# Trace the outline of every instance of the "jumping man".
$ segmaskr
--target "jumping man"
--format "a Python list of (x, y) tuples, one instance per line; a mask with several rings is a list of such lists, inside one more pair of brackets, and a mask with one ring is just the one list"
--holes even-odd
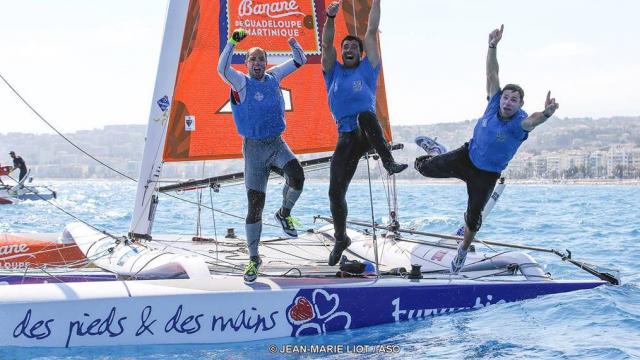
[[(394, 161), (376, 115), (376, 90), (381, 61), (376, 39), (380, 20), (380, 0), (373, 0), (364, 42), (356, 36), (348, 35), (341, 42), (342, 63), (338, 62), (334, 46), (335, 26), (334, 22), (340, 6), (337, 1), (330, 4), (327, 9), (322, 38), (322, 50), (321, 63), (328, 93), (329, 105), (338, 128), (339, 136), (331, 162), (329, 195), (335, 233), (335, 244), (328, 261), (330, 266), (335, 265), (340, 259), (342, 253), (352, 242), (346, 234), (346, 221), (348, 210), (345, 196), (360, 159), (364, 154), (373, 148), (380, 155), (384, 167), (390, 175), (403, 171), (408, 166)], [(366, 57), (361, 58), (364, 50)]]
[(275, 213), (275, 217), (288, 237), (297, 237), (294, 220), (290, 213), (303, 189), (304, 175), (301, 165), (281, 136), (285, 128), (285, 115), (284, 100), (280, 87), (280, 81), (307, 62), (302, 49), (294, 38), (288, 39), (294, 58), (266, 71), (267, 55), (264, 49), (257, 47), (248, 50), (245, 61), (249, 75), (238, 72), (230, 66), (235, 45), (247, 36), (244, 29), (235, 29), (219, 59), (218, 72), (224, 81), (231, 85), (231, 107), (238, 133), (243, 137), (243, 147), (245, 182), (248, 201), (248, 210), (246, 220), (246, 234), (250, 260), (244, 271), (244, 281), (251, 284), (256, 280), (261, 261), (258, 250), (262, 227), (262, 214), (265, 202), (265, 195), (268, 178), (271, 167), (279, 168), (287, 179), (283, 191), (283, 200), (281, 208)]
[(524, 91), (519, 85), (509, 84), (501, 89), (498, 75), (497, 46), (502, 37), (504, 26), (490, 33), (486, 68), (488, 105), (483, 115), (477, 122), (471, 140), (458, 149), (433, 157), (434, 153), (438, 153), (439, 144), (433, 142), (424, 147), (432, 146), (436, 152), (416, 158), (415, 167), (425, 177), (442, 178), (454, 177), (466, 181), (468, 197), (467, 210), (464, 217), (465, 221), (464, 239), (458, 247), (457, 255), (451, 263), (451, 273), (458, 273), (465, 263), (467, 251), (475, 235), (480, 229), (482, 222), (481, 213), (487, 203), (497, 181), (520, 146), (528, 137), (529, 132), (552, 116), (559, 106), (548, 91), (543, 111), (534, 113), (529, 116), (521, 109), (524, 103)]

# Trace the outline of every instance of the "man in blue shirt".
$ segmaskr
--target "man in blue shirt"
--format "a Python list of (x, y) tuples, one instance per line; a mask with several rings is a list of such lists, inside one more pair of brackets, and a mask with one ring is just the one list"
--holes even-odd
[(306, 63), (307, 59), (301, 47), (293, 37), (288, 40), (292, 51), (292, 59), (267, 70), (267, 54), (264, 49), (256, 47), (248, 49), (245, 62), (249, 74), (244, 74), (231, 67), (232, 57), (235, 45), (248, 35), (244, 29), (235, 29), (219, 58), (218, 72), (222, 79), (231, 86), (231, 106), (236, 127), (243, 140), (244, 172), (248, 203), (248, 208), (245, 227), (250, 260), (245, 269), (244, 281), (249, 284), (255, 282), (262, 261), (259, 255), (258, 248), (262, 227), (262, 214), (265, 203), (267, 183), (270, 171), (273, 167), (287, 179), (283, 191), (283, 200), (281, 208), (273, 215), (287, 237), (297, 237), (294, 220), (290, 213), (303, 190), (304, 174), (301, 165), (281, 136), (285, 128), (285, 109), (284, 100), (280, 87), (280, 81)]
[(543, 111), (534, 113), (529, 116), (521, 109), (524, 103), (524, 91), (519, 85), (509, 84), (501, 89), (498, 76), (499, 68), (496, 55), (497, 45), (502, 37), (504, 26), (494, 30), (489, 34), (489, 44), (486, 67), (487, 77), (487, 91), (489, 103), (482, 117), (478, 120), (471, 140), (458, 149), (450, 152), (434, 156), (434, 153), (416, 158), (415, 168), (425, 177), (442, 178), (454, 177), (466, 181), (468, 197), (467, 209), (465, 216), (464, 240), (459, 244), (457, 254), (451, 264), (451, 273), (458, 273), (464, 264), (467, 251), (482, 222), (481, 213), (489, 198), (497, 181), (520, 146), (528, 138), (528, 133), (551, 117), (559, 106), (548, 91)]
[[(360, 158), (372, 148), (379, 154), (384, 167), (390, 175), (403, 171), (408, 166), (394, 161), (376, 115), (376, 101), (377, 81), (380, 70), (381, 60), (377, 42), (377, 35), (380, 18), (380, 0), (373, 0), (368, 22), (368, 26), (364, 41), (355, 36), (348, 35), (341, 41), (342, 64), (337, 61), (337, 55), (334, 46), (335, 26), (334, 22), (341, 2), (335, 1), (330, 4), (326, 11), (327, 18), (323, 29), (321, 62), (327, 89), (330, 109), (338, 127), (339, 137), (331, 162), (329, 195), (331, 211), (334, 223), (335, 244), (328, 261), (329, 266), (335, 265), (340, 259), (343, 251), (352, 243), (346, 233), (347, 204), (345, 197), (350, 182), (355, 173)], [(365, 58), (361, 59), (363, 51), (367, 53)]]

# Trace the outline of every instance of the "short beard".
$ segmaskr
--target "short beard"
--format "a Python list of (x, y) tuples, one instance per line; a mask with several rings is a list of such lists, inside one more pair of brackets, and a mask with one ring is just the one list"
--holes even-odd
[[(350, 67), (354, 67), (354, 68), (358, 66), (359, 65), (361, 61), (360, 57), (356, 57), (354, 60), (354, 64), (351, 66), (347, 66)], [(343, 55), (343, 64), (347, 65), (346, 64), (346, 60)]]

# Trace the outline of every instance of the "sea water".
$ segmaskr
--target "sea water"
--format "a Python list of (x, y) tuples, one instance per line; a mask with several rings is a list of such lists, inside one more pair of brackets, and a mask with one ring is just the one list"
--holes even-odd
[[(623, 277), (623, 286), (605, 286), (590, 290), (546, 296), (530, 300), (487, 307), (479, 310), (310, 337), (277, 339), (236, 344), (93, 347), (74, 349), (34, 349), (0, 348), (0, 359), (255, 359), (328, 357), (337, 359), (386, 357), (399, 359), (412, 358), (527, 358), (602, 358), (613, 359), (640, 358), (640, 213), (640, 186), (616, 185), (520, 185), (508, 185), (494, 210), (484, 221), (479, 238), (544, 247), (572, 250), (574, 259), (619, 269)], [(16, 205), (0, 206), (0, 232), (59, 232), (74, 218), (55, 207), (63, 209), (75, 217), (114, 234), (121, 235), (127, 232), (134, 202), (135, 186), (133, 182), (85, 180), (81, 181), (46, 181), (60, 194), (54, 202), (30, 201)], [(421, 183), (398, 183), (399, 218), (403, 226), (431, 232), (453, 233), (461, 225), (466, 203), (466, 189), (463, 183), (431, 184)], [(229, 227), (242, 235), (246, 202), (244, 187), (240, 186), (223, 187), (218, 194), (207, 189), (199, 196), (195, 191), (174, 195), (180, 198), (213, 207), (223, 212), (201, 208), (201, 229), (204, 236), (223, 236)], [(162, 194), (153, 233), (194, 234), (197, 225), (198, 207)], [(328, 183), (305, 183), (305, 190), (293, 212), (308, 229), (324, 223), (313, 223), (313, 215), (330, 216), (327, 193)], [(368, 182), (355, 182), (350, 186), (348, 197), (350, 218), (367, 221), (372, 217)], [(590, 279), (591, 275), (561, 261), (557, 256), (530, 252), (555, 278)], [(271, 217), (281, 203), (281, 182), (270, 182), (264, 214), (266, 236), (277, 236), (279, 231)], [(373, 217), (379, 222), (385, 221), (389, 202), (384, 184), (374, 181), (372, 188), (374, 210)]]

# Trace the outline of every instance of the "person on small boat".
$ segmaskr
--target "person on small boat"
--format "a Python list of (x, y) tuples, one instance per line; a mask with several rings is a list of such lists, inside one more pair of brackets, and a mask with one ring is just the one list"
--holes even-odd
[(267, 70), (267, 53), (263, 48), (255, 47), (248, 50), (245, 61), (248, 71), (248, 75), (235, 70), (231, 66), (232, 57), (236, 44), (246, 38), (247, 34), (244, 29), (236, 29), (227, 43), (219, 59), (218, 72), (222, 79), (231, 86), (231, 107), (237, 130), (243, 138), (243, 147), (245, 183), (248, 200), (248, 210), (246, 220), (246, 234), (250, 260), (245, 270), (244, 277), (245, 282), (250, 283), (256, 280), (261, 261), (258, 250), (258, 246), (262, 229), (262, 214), (265, 202), (265, 195), (269, 174), (272, 167), (280, 169), (286, 179), (283, 191), (283, 200), (281, 208), (274, 214), (276, 221), (281, 225), (286, 236), (297, 237), (295, 226), (296, 221), (290, 214), (303, 189), (304, 179), (304, 172), (299, 162), (281, 136), (285, 128), (285, 113), (284, 100), (280, 87), (280, 81), (306, 63), (307, 59), (301, 47), (293, 37), (289, 41), (293, 55), (292, 59)]
[(18, 181), (22, 181), (22, 179), (26, 176), (27, 172), (27, 169), (26, 164), (24, 160), (21, 156), (17, 156), (14, 151), (10, 151), (9, 154), (13, 160), (13, 167), (12, 171), (19, 169), (19, 176)]
[[(327, 7), (322, 39), (322, 48), (321, 63), (327, 89), (330, 109), (338, 128), (338, 139), (330, 167), (330, 179), (329, 198), (335, 233), (335, 244), (328, 261), (329, 266), (337, 264), (344, 250), (350, 245), (351, 241), (346, 234), (347, 203), (345, 198), (348, 187), (356, 170), (360, 158), (371, 149), (375, 149), (382, 159), (383, 165), (389, 174), (399, 173), (407, 168), (406, 164), (395, 163), (376, 114), (376, 100), (377, 82), (381, 67), (381, 59), (377, 43), (377, 35), (380, 18), (380, 0), (373, 0), (364, 41), (355, 36), (346, 36), (341, 43), (342, 64), (337, 61), (337, 53), (334, 47), (335, 26), (334, 22), (340, 7), (340, 2), (334, 1)], [(363, 50), (367, 55), (362, 58)]]
[(550, 118), (559, 107), (559, 103), (547, 93), (543, 111), (533, 113), (529, 116), (522, 109), (524, 102), (524, 91), (519, 85), (509, 84), (501, 88), (498, 75), (497, 46), (502, 37), (504, 26), (489, 33), (486, 67), (488, 104), (483, 116), (479, 118), (470, 141), (459, 148), (447, 153), (437, 142), (425, 137), (420, 137), (415, 140), (428, 151), (428, 155), (416, 158), (415, 167), (424, 177), (441, 178), (455, 177), (466, 182), (468, 197), (467, 210), (464, 215), (465, 225), (463, 241), (459, 244), (457, 254), (451, 264), (451, 273), (458, 273), (465, 263), (467, 251), (474, 237), (481, 227), (482, 221), (481, 212), (488, 201), (497, 181), (520, 146), (528, 137), (529, 132)]

